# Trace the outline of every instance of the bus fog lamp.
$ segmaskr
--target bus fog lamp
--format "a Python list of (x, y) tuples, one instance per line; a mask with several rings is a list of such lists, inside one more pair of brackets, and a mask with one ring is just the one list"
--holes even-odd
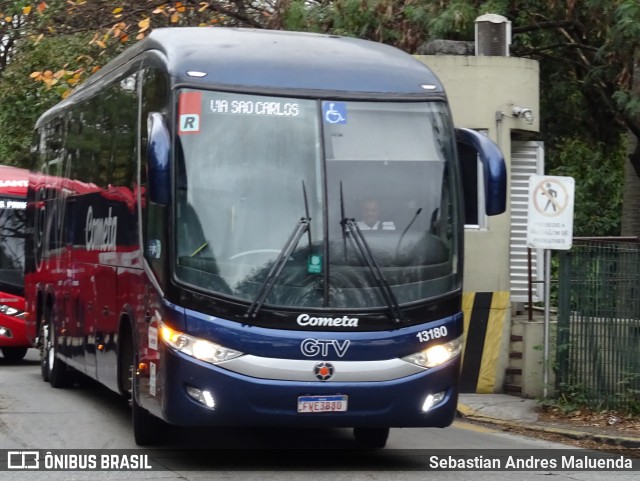
[(206, 390), (202, 390), (191, 386), (187, 386), (186, 389), (189, 396), (193, 399), (211, 409), (215, 409), (215, 400), (212, 395), (210, 391)]
[(446, 391), (442, 391), (435, 394), (431, 394), (427, 395), (423, 403), (422, 410), (423, 412), (427, 412), (431, 410), (435, 406), (439, 404), (445, 397)]
[(0, 336), (5, 336), (3, 337), (11, 338), (13, 337), (12, 334), (11, 330), (3, 326), (0, 326)]
[(432, 368), (443, 364), (460, 355), (463, 344), (462, 336), (458, 338), (442, 344), (437, 344), (429, 347), (417, 353), (404, 357), (403, 360), (426, 368)]

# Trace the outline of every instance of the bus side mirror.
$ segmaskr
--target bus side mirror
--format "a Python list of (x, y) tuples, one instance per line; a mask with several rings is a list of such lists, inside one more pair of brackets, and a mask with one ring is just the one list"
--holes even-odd
[(507, 187), (507, 181), (506, 166), (503, 155), (499, 147), (490, 139), (486, 136), (472, 129), (460, 128), (456, 128), (456, 138), (457, 142), (469, 147), (476, 151), (483, 166), (485, 193), (485, 206), (486, 214), (491, 216), (504, 213), (506, 209)]
[(162, 115), (157, 112), (151, 112), (148, 116), (147, 120), (148, 138), (148, 149), (147, 149), (149, 196), (150, 201), (157, 204), (166, 205), (170, 204), (170, 151), (171, 141), (169, 131)]

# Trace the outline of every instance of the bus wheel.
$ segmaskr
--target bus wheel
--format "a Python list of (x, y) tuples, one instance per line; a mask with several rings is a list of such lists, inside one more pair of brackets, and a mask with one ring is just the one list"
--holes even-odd
[(57, 388), (62, 388), (67, 387), (72, 384), (73, 376), (66, 364), (55, 355), (55, 334), (53, 321), (49, 318), (43, 339), (43, 349), (41, 352), (41, 361), (43, 373), (43, 378), (49, 382), (52, 387)]
[(380, 449), (385, 447), (389, 435), (390, 429), (388, 428), (354, 428), (354, 436), (358, 445), (365, 448), (372, 449)]
[(48, 332), (49, 328), (48, 323), (42, 321), (40, 328), (39, 336), (38, 340), (40, 359), (41, 371), (41, 375), (44, 382), (49, 382), (49, 377), (48, 351), (47, 344), (49, 339)]
[(25, 356), (27, 352), (28, 348), (26, 347), (16, 347), (11, 346), (11, 347), (2, 347), (2, 353), (4, 357), (7, 361), (14, 362), (22, 360)]
[(134, 396), (132, 399), (132, 416), (134, 436), (135, 441), (138, 446), (148, 446), (153, 445), (159, 441), (159, 431), (158, 420), (146, 410), (139, 405)]
[[(132, 421), (135, 441), (138, 446), (148, 446), (158, 444), (163, 438), (166, 426), (163, 420), (158, 418), (139, 405), (137, 400), (138, 396), (138, 382), (135, 378), (135, 371), (132, 363), (131, 370), (133, 377), (131, 385), (132, 387), (131, 397)], [(132, 355), (130, 358), (135, 359)]]

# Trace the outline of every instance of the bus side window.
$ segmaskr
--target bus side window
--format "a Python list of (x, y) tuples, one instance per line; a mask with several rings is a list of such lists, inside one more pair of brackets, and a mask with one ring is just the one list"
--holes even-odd
[(145, 256), (161, 287), (165, 288), (167, 279), (167, 256), (169, 247), (168, 238), (168, 207), (150, 201), (149, 196), (148, 173), (148, 144), (147, 119), (150, 112), (164, 112), (168, 107), (165, 103), (169, 101), (168, 92), (168, 78), (164, 73), (157, 69), (150, 67), (141, 72), (142, 88), (142, 106), (140, 132), (140, 158), (139, 169), (140, 187), (139, 192), (142, 209), (142, 236), (141, 243), (144, 247)]

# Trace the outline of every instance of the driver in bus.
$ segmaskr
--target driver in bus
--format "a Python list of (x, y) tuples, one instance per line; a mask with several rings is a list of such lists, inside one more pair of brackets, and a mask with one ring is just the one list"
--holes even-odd
[(379, 201), (375, 199), (370, 198), (362, 201), (361, 206), (361, 219), (357, 222), (359, 230), (395, 230), (396, 228), (393, 221), (385, 221), (381, 220), (381, 209)]

